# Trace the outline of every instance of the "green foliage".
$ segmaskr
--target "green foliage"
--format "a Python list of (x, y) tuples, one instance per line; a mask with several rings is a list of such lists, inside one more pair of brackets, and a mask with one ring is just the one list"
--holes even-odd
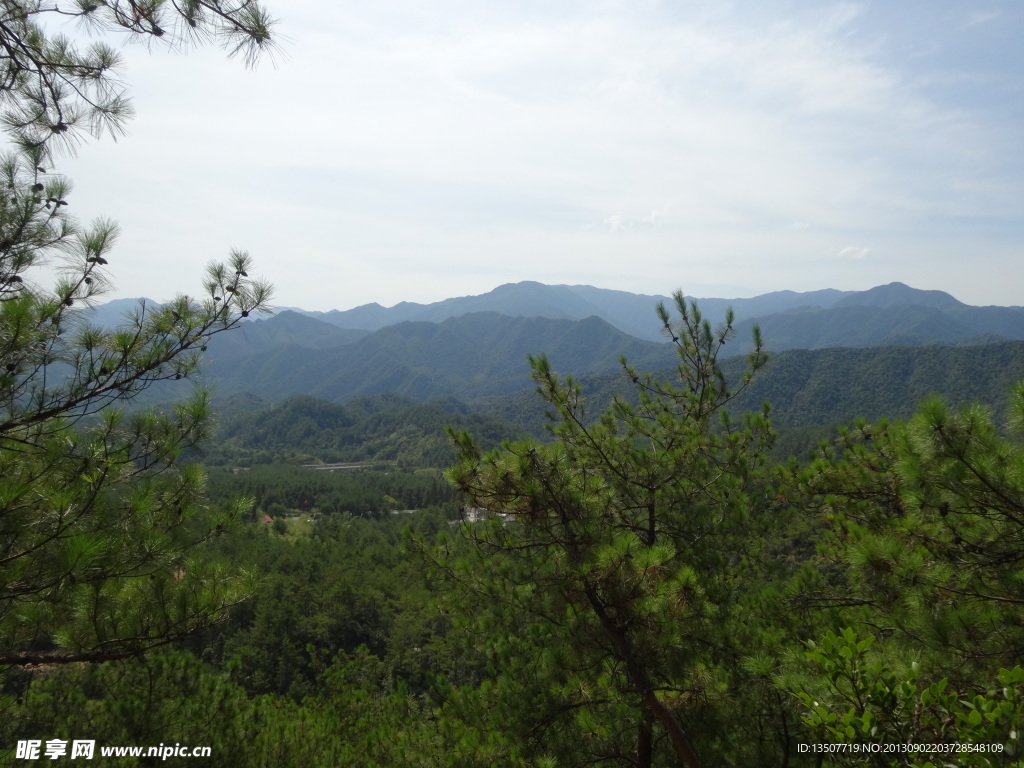
[[(803, 495), (827, 512), (833, 533), (832, 557), (849, 565), (850, 590), (870, 607), (884, 607), (882, 618), (896, 639), (955, 655), (948, 663), (951, 676), (974, 662), (1014, 666), (1024, 639), (1019, 612), (1024, 593), (1021, 571), (1024, 555), (1024, 456), (1019, 443), (999, 435), (985, 409), (975, 406), (951, 412), (940, 400), (925, 401), (919, 414), (905, 424), (861, 425), (843, 434), (840, 456), (830, 450), (797, 477), (795, 496)], [(1012, 410), (1018, 411), (1024, 394), (1016, 388)]]
[(363, 649), (379, 662), (389, 688), (401, 683), (419, 695), (428, 691), (430, 673), (442, 673), (450, 666), (443, 642), (433, 636), (442, 616), (431, 608), (423, 563), (405, 552), (402, 531), (408, 526), (432, 535), (448, 525), (445, 513), (435, 508), (414, 514), (390, 516), (375, 521), (340, 515), (318, 518), (307, 536), (278, 536), (262, 523), (249, 525), (213, 543), (216, 557), (236, 568), (257, 571), (259, 576), (252, 598), (233, 608), (225, 622), (190, 640), (184, 646), (230, 675), (251, 693), (281, 694), (298, 701), (319, 691), (319, 678), (339, 656), (347, 657)]
[[(81, 49), (55, 29), (63, 20), (78, 19), (99, 31), (120, 29), (132, 36), (180, 41), (215, 33), (247, 57), (270, 45), (269, 20), (259, 3), (106, 1), (42, 3), (11, 0), (0, 3), (0, 105), (2, 121), (15, 148), (0, 159), (0, 666), (116, 659), (167, 643), (215, 619), (246, 591), (246, 577), (193, 557), (194, 548), (240, 514), (245, 503), (210, 511), (203, 496), (203, 472), (181, 463), (182, 453), (210, 433), (208, 398), (201, 394), (177, 408), (128, 416), (111, 406), (131, 400), (156, 382), (189, 378), (210, 337), (239, 325), (242, 318), (267, 309), (270, 286), (248, 275), (252, 263), (245, 253), (234, 251), (226, 262), (208, 267), (201, 300), (182, 295), (159, 308), (143, 305), (119, 327), (104, 330), (89, 324), (82, 310), (107, 288), (106, 269), (117, 233), (116, 225), (103, 219), (84, 229), (67, 212), (70, 183), (43, 167), (86, 133), (120, 132), (131, 108), (113, 74), (118, 56), (103, 42)], [(52, 280), (52, 290), (40, 287), (41, 280)]]
[[(103, 265), (115, 238), (112, 225), (102, 223), (83, 233), (61, 207), (44, 203), (31, 192), (38, 171), (8, 157), (8, 184), (0, 199), (0, 287), (0, 526), (0, 664), (115, 658), (166, 642), (211, 620), (240, 596), (244, 584), (187, 558), (187, 552), (240, 514), (241, 506), (209, 514), (202, 495), (203, 472), (180, 464), (182, 453), (210, 433), (209, 403), (202, 393), (178, 408), (126, 416), (110, 406), (131, 399), (155, 382), (187, 378), (196, 371), (201, 350), (211, 336), (236, 326), (242, 316), (265, 310), (270, 287), (248, 277), (250, 258), (241, 252), (209, 268), (205, 284), (208, 298), (200, 303), (184, 295), (158, 309), (143, 306), (122, 326), (104, 331), (85, 322), (77, 305), (93, 297), (105, 284)], [(29, 276), (55, 258), (61, 259), (62, 272), (54, 292), (31, 288)]]
[(1006, 392), (1020, 377), (1024, 362), (1024, 341), (959, 347), (890, 347), (863, 349), (795, 350), (777, 354), (740, 400), (745, 407), (767, 400), (773, 404), (773, 420), (787, 426), (848, 424), (859, 418), (871, 421), (882, 419), (908, 419), (916, 413), (922, 400), (933, 394), (940, 395), (951, 407), (979, 403), (992, 408), (999, 422), (1005, 418)]
[(275, 517), (316, 514), (347, 514), (363, 517), (381, 517), (397, 512), (447, 506), (454, 516), (454, 493), (438, 471), (424, 470), (417, 472), (363, 468), (333, 470), (274, 465), (258, 465), (243, 471), (231, 471), (215, 468), (210, 471), (209, 491), (212, 499), (225, 502), (237, 496), (254, 497), (256, 508)]
[(204, 474), (195, 467), (176, 465), (174, 457), (180, 446), (201, 436), (208, 407), (201, 395), (167, 415), (138, 414), (130, 419), (108, 410), (99, 426), (77, 433), (50, 420), (39, 424), (32, 434), (21, 430), (16, 441), (0, 434), (0, 537), (4, 543), (0, 568), (0, 663), (15, 664), (112, 658), (141, 651), (184, 634), (220, 616), (225, 606), (237, 601), (248, 588), (243, 574), (229, 574), (188, 554), (196, 545), (225, 527), (243, 511), (244, 504), (209, 512), (202, 496)]
[[(75, 310), (75, 303), (96, 293), (113, 232), (78, 234), (73, 220), (34, 202), (30, 206), (0, 207), (0, 230), (49, 228), (53, 238), (48, 244), (8, 242), (7, 250), (0, 249), (0, 284), (8, 288), (0, 298), (0, 574), (0, 664), (114, 658), (163, 643), (209, 621), (240, 596), (242, 584), (187, 558), (188, 551), (239, 515), (243, 506), (209, 514), (202, 495), (203, 472), (179, 463), (183, 452), (210, 433), (209, 401), (202, 393), (178, 408), (127, 416), (109, 406), (130, 399), (156, 381), (185, 378), (194, 373), (207, 338), (236, 326), (241, 316), (265, 309), (270, 288), (248, 278), (249, 257), (236, 253), (227, 264), (210, 266), (206, 282), (208, 299), (200, 304), (184, 295), (156, 310), (143, 307), (125, 325), (108, 331), (90, 327)], [(32, 289), (22, 277), (63, 251), (65, 275), (54, 294)], [(84, 417), (97, 413), (86, 428), (76, 428)]]
[[(188, 654), (165, 652), (109, 664), (65, 667), (36, 677), (17, 707), (7, 707), (0, 723), (0, 761), (12, 757), (16, 739), (95, 738), (99, 760), (99, 746), (177, 744), (212, 748), (204, 764), (229, 768), (234, 766), (328, 768), (351, 765), (386, 768), (393, 765), (445, 766), (430, 719), (415, 700), (401, 690), (388, 694), (377, 693), (380, 683), (374, 659), (363, 652), (338, 661), (323, 674), (316, 694), (300, 702), (267, 695), (254, 696)], [(140, 766), (152, 764), (153, 758), (118, 758), (117, 765)]]
[(259, 579), (250, 598), (234, 607), (224, 621), (177, 644), (186, 651), (161, 651), (99, 665), (66, 665), (23, 668), (9, 672), (0, 695), (0, 742), (5, 750), (19, 739), (83, 735), (105, 745), (175, 743), (212, 746), (212, 764), (267, 766), (403, 765), (452, 766), (451, 747), (462, 731), (451, 723), (442, 727), (435, 708), (436, 678), (465, 680), (447, 637), (448, 621), (429, 599), (423, 562), (407, 555), (403, 530), (409, 528), (429, 537), (448, 526), (445, 514), (437, 509), (371, 521), (339, 515), (319, 520), (308, 537), (278, 537), (262, 524), (240, 526), (203, 546), (205, 558), (221, 562), (227, 571), (258, 570)]
[[(939, 394), (953, 407), (977, 402), (991, 408), (999, 425), (1006, 418), (1005, 395), (1024, 370), (1024, 341), (961, 347), (879, 347), (867, 349), (835, 349), (793, 350), (776, 353), (732, 405), (736, 411), (757, 410), (764, 401), (772, 403), (772, 421), (779, 437), (772, 454), (784, 460), (790, 456), (805, 457), (821, 440), (834, 438), (835, 428), (861, 418), (868, 420), (911, 418), (926, 395)], [(470, 403), (476, 410), (507, 420), (528, 434), (538, 433), (536, 426), (543, 422), (544, 406), (527, 390), (518, 393), (475, 400)], [(622, 374), (608, 374), (579, 377), (593, 413), (606, 409), (616, 394), (635, 404), (636, 394), (624, 388)], [(723, 371), (732, 379), (741, 377), (746, 358), (737, 356), (720, 360)], [(673, 375), (670, 369), (657, 369), (655, 375), (663, 378)]]
[(805, 720), (823, 743), (856, 745), (857, 751), (831, 753), (830, 758), (834, 765), (917, 766), (928, 768), (954, 761), (957, 766), (1022, 766), (1020, 734), (1024, 721), (1024, 668), (998, 669), (991, 685), (981, 692), (953, 690), (945, 678), (929, 685), (921, 681), (921, 667), (917, 662), (895, 665), (873, 651), (874, 635), (859, 639), (850, 627), (840, 635), (828, 634), (818, 643), (808, 641), (807, 662), (818, 675), (819, 692), (813, 695), (802, 690), (797, 694), (807, 710)]
[[(0, 450), (0, 532), (33, 553), (0, 561), (0, 638), (9, 664), (0, 693), (0, 744), (78, 731), (109, 744), (187, 742), (214, 746), (213, 764), (334, 766), (775, 765), (1018, 765), (1022, 713), (1024, 450), (979, 407), (953, 409), (930, 399), (907, 424), (855, 424), (809, 464), (774, 472), (766, 455), (774, 440), (765, 409), (734, 422), (729, 415), (755, 387), (766, 360), (759, 351), (741, 369), (718, 359), (732, 327), (713, 328), (679, 296), (679, 323), (660, 313), (681, 362), (669, 380), (622, 366), (635, 391), (592, 414), (575, 379), (558, 375), (544, 356), (532, 359), (535, 382), (549, 412), (550, 443), (522, 439), (490, 450), (503, 426), (469, 418), (454, 401), (421, 406), (382, 396), (339, 406), (306, 397), (227, 420), (214, 462), (274, 456), (296, 463), (385, 457), (411, 466), (440, 457), (433, 436), (443, 422), (491, 430), (481, 442), (456, 433), (459, 462), (448, 475), (463, 494), (465, 522), (454, 530), (450, 488), (435, 470), (397, 471), (394, 464), (352, 472), (265, 465), (203, 472), (183, 461), (210, 429), (207, 401), (201, 396), (176, 409), (130, 415), (102, 406), (104, 396), (124, 399), (158, 378), (175, 378), (177, 358), (161, 369), (33, 422), (39, 398), (11, 396), (12, 414), (27, 414)], [(88, 383), (80, 336), (69, 336), (59, 378), (24, 376), (26, 394), (44, 385), (54, 402)], [(229, 502), (240, 494), (276, 517), (273, 526), (253, 521), (216, 537), (246, 507)], [(1024, 385), (1017, 386), (1008, 410), (1011, 429), (1024, 424)], [(206, 338), (241, 317), (214, 306)], [(1003, 751), (936, 752), (951, 743), (995, 745)], [(248, 277), (228, 265), (209, 295), (229, 295), (224, 281)], [(847, 745), (848, 752), (800, 752), (798, 744)], [(119, 332), (86, 328), (98, 350)], [(159, 316), (146, 309), (134, 326), (133, 339)], [(100, 666), (48, 662), (114, 659)], [(173, 641), (176, 649), (133, 655)], [(184, 307), (202, 319), (203, 304)]]
[[(748, 513), (771, 435), (765, 413), (751, 415), (738, 427), (724, 411), (736, 392), (718, 365), (718, 353), (732, 335), (731, 318), (715, 330), (677, 294), (678, 326), (659, 308), (662, 321), (678, 352), (677, 385), (642, 376), (624, 363), (625, 371), (638, 388), (637, 406), (618, 398), (593, 422), (587, 417), (580, 387), (572, 378), (561, 380), (544, 357), (531, 360), (538, 391), (551, 409), (553, 445), (523, 441), (484, 455), (467, 434), (455, 435), (461, 461), (449, 474), (469, 507), (491, 519), (464, 528), (472, 548), (464, 558), (441, 554), (456, 581), (490, 606), (478, 627), (480, 650), (493, 661), (496, 674), (516, 681), (497, 682), (489, 695), (507, 703), (493, 715), (505, 719), (507, 729), (522, 728), (531, 758), (554, 757), (561, 764), (585, 764), (606, 755), (647, 765), (675, 759), (688, 765), (698, 765), (697, 749), (713, 747), (725, 722), (719, 718), (736, 665), (727, 630), (738, 620), (740, 573), (751, 571), (752, 536)], [(759, 347), (737, 385), (741, 390), (765, 361)]]
[[(786, 494), (791, 500), (823, 516), (829, 527), (820, 551), (824, 562), (832, 561), (839, 576), (828, 586), (836, 603), (844, 605), (838, 624), (868, 626), (872, 634), (859, 638), (851, 628), (810, 645), (807, 658), (817, 677), (781, 679), (810, 708), (806, 719), (822, 739), (870, 744), (947, 744), (953, 742), (996, 745), (1002, 752), (971, 751), (948, 756), (957, 765), (1019, 765), (1024, 634), (1021, 621), (1024, 506), (1024, 452), (1019, 441), (1001, 436), (984, 407), (972, 406), (953, 411), (934, 397), (908, 423), (865, 425), (844, 431), (836, 449), (824, 447), (818, 460), (793, 474)], [(936, 752), (911, 755), (884, 752), (871, 755), (876, 765), (940, 765)], [(1024, 389), (1017, 385), (1010, 400), (1011, 429), (1024, 404)], [(839, 764), (862, 764), (849, 755), (829, 757)]]
[(474, 430), (490, 447), (515, 433), (515, 429), (500, 420), (469, 412), (465, 406), (451, 399), (420, 403), (395, 395), (381, 395), (357, 399), (341, 405), (305, 396), (295, 397), (256, 411), (242, 411), (226, 416), (221, 424), (216, 442), (205, 447), (202, 456), (207, 465), (242, 465), (282, 463), (395, 462), (401, 469), (450, 466), (455, 454), (446, 433), (447, 426)]

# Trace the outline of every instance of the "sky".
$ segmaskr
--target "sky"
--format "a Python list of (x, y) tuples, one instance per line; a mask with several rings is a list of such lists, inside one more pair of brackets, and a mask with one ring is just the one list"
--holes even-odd
[(778, 290), (863, 289), (895, 281), (948, 292), (970, 304), (1024, 305), (1024, 2), (911, 0), (846, 3), (769, 0), (406, 1), (269, 0), (283, 50), (251, 71), (216, 47), (182, 52), (128, 44), (121, 78), (130, 86), (137, 113), (123, 138), (91, 140), (58, 165), (76, 184), (70, 207), (84, 222), (101, 215), (118, 221), (123, 232), (110, 260), (113, 298), (199, 292), (204, 265), (238, 247), (251, 253), (260, 274), (275, 285), (276, 304), (322, 310), (479, 294), (518, 280), (598, 286), (649, 294), (739, 298)]

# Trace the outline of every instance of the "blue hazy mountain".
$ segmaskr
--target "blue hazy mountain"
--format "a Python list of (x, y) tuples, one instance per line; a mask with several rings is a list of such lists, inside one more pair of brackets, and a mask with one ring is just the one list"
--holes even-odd
[[(714, 326), (723, 321), (727, 308), (733, 308), (741, 337), (746, 338), (753, 323), (760, 324), (771, 349), (888, 345), (953, 344), (1024, 338), (1024, 307), (972, 307), (941, 291), (916, 289), (899, 282), (860, 291), (819, 290), (807, 292), (777, 291), (750, 298), (697, 298), (702, 313)], [(404, 321), (436, 322), (477, 312), (495, 312), (511, 317), (538, 317), (573, 320), (594, 316), (635, 337), (653, 341), (664, 340), (654, 307), (661, 301), (672, 310), (673, 300), (667, 296), (637, 294), (582, 285), (549, 285), (528, 281), (502, 285), (485, 294), (452, 298), (430, 304), (400, 303), (389, 309), (374, 303), (343, 311), (309, 312), (305, 314), (339, 327), (374, 331)]]
[[(405, 321), (441, 322), (450, 318), (478, 312), (495, 312), (512, 317), (539, 317), (574, 320), (595, 316), (624, 332), (639, 338), (656, 341), (663, 340), (654, 307), (661, 301), (671, 308), (673, 302), (670, 296), (638, 294), (583, 285), (549, 285), (530, 281), (502, 285), (485, 294), (452, 298), (429, 304), (402, 302), (389, 309), (373, 303), (342, 311), (308, 312), (310, 316), (341, 327), (374, 330)], [(702, 312), (714, 323), (720, 322), (731, 305), (739, 319), (756, 317), (802, 306), (830, 306), (852, 293), (828, 289), (804, 293), (780, 291), (743, 299), (699, 298)]]
[[(220, 394), (247, 393), (272, 400), (303, 393), (334, 401), (391, 391), (420, 400), (448, 396), (471, 399), (531, 389), (525, 357), (547, 353), (558, 370), (582, 376), (616, 372), (623, 354), (640, 370), (670, 365), (674, 358), (653, 308), (669, 298), (580, 286), (552, 286), (528, 282), (500, 286), (491, 292), (428, 304), (403, 303), (387, 309), (376, 304), (333, 313), (281, 310), (275, 316), (244, 322), (240, 328), (218, 336), (209, 344), (204, 373)], [(752, 324), (759, 323), (768, 351), (887, 346), (969, 345), (1024, 339), (1024, 307), (972, 307), (943, 292), (919, 290), (898, 282), (858, 292), (831, 290), (804, 292), (781, 291), (746, 299), (699, 299), (701, 310), (713, 324), (719, 323), (730, 305), (737, 315), (737, 336), (726, 350), (733, 355), (749, 351)], [(88, 310), (93, 321), (109, 325), (139, 302), (125, 299)]]

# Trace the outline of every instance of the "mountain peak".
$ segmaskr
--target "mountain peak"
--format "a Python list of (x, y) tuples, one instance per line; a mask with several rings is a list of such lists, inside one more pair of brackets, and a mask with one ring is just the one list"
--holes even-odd
[(901, 282), (892, 282), (847, 296), (839, 301), (835, 306), (870, 306), (886, 308), (901, 305), (913, 305), (929, 307), (941, 310), (947, 310), (966, 306), (951, 295), (943, 291), (915, 289)]
[(529, 280), (512, 283), (506, 283), (501, 285), (484, 295), (499, 293), (530, 291), (544, 291), (549, 290), (553, 287), (536, 281), (527, 281)]

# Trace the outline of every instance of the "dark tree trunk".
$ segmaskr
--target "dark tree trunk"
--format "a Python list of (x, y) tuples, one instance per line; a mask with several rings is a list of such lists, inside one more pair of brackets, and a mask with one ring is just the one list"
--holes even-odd
[(637, 744), (637, 765), (641, 768), (651, 768), (653, 759), (653, 725), (650, 713), (646, 709), (640, 712), (641, 717), (638, 729)]

